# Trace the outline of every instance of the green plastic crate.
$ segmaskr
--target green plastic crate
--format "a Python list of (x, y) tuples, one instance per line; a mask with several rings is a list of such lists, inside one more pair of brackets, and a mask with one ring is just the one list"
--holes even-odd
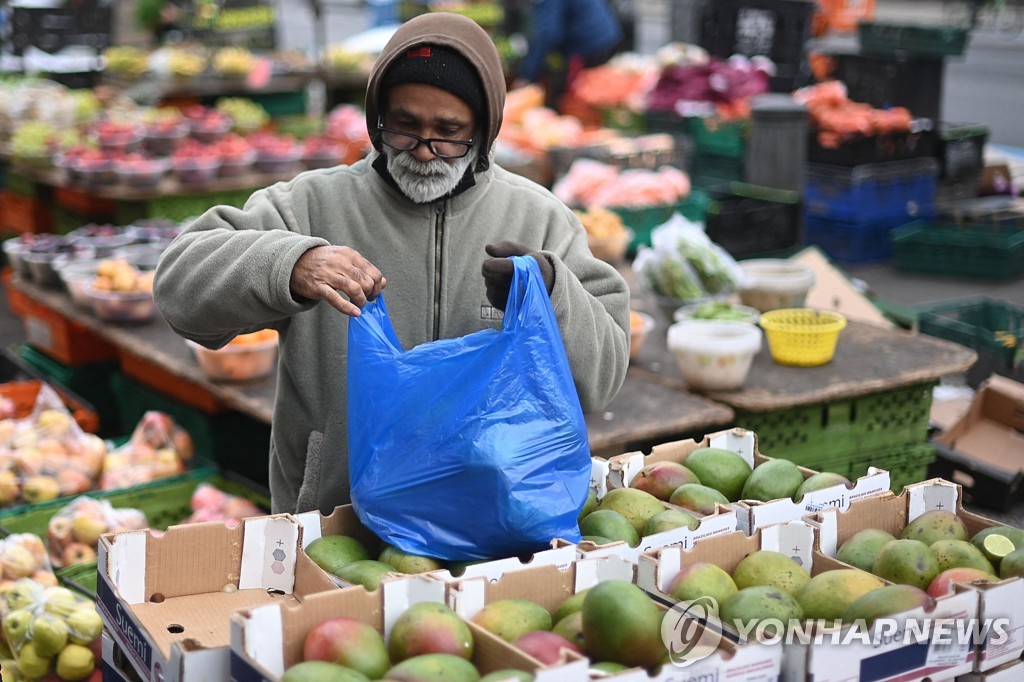
[(966, 47), (969, 31), (965, 28), (943, 25), (900, 24), (877, 22), (860, 22), (857, 27), (861, 50), (865, 53), (893, 54), (899, 52), (904, 52), (919, 56), (957, 56), (962, 55)]
[(916, 385), (858, 397), (761, 413), (737, 411), (736, 425), (753, 431), (757, 434), (760, 451), (771, 457), (788, 459), (817, 471), (821, 465), (845, 458), (857, 457), (864, 453), (881, 451), (926, 442), (934, 381)]
[(145, 201), (119, 202), (115, 219), (118, 224), (129, 224), (137, 220), (147, 218), (164, 218), (179, 221), (200, 215), (213, 206), (226, 205), (241, 208), (257, 188), (250, 188), (237, 190), (216, 192), (197, 192), (181, 195), (172, 195), (156, 197)]
[(986, 279), (1004, 279), (1024, 274), (1024, 231), (1014, 224), (1002, 228), (916, 221), (890, 232), (894, 266), (901, 271), (932, 273), (949, 276), (962, 276)]
[(677, 212), (692, 221), (703, 221), (710, 198), (708, 193), (695, 187), (687, 198), (675, 204), (670, 204), (636, 208), (614, 207), (608, 207), (621, 218), (625, 226), (633, 230), (634, 235), (629, 248), (633, 252), (640, 246), (649, 246), (651, 242), (651, 233), (653, 229), (666, 222)]
[(705, 155), (696, 155), (689, 162), (689, 172), (692, 185), (699, 188), (712, 189), (744, 180), (745, 170), (744, 160), (740, 158), (735, 158)]
[(714, 118), (705, 118), (695, 117), (690, 119), (689, 129), (693, 138), (695, 154), (700, 155), (706, 155), (731, 158), (743, 158), (745, 154), (746, 137), (749, 126), (748, 121), (725, 121)]
[(5, 190), (12, 192), (27, 198), (36, 198), (39, 193), (39, 186), (36, 182), (17, 172), (8, 171), (5, 180)]
[(920, 482), (928, 478), (928, 468), (936, 457), (934, 447), (926, 442), (854, 455), (838, 459), (823, 461), (814, 467), (808, 467), (818, 471), (838, 473), (852, 481), (866, 474), (869, 467), (874, 467), (886, 470), (890, 475), (890, 489), (898, 495), (906, 485)]

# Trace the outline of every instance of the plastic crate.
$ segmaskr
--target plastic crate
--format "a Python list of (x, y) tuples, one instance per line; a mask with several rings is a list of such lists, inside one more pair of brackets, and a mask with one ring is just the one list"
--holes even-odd
[(893, 229), (907, 224), (908, 219), (905, 215), (888, 216), (877, 218), (847, 220), (814, 216), (804, 213), (804, 233), (806, 243), (816, 245), (826, 252), (831, 259), (839, 264), (850, 265), (874, 263), (889, 260), (892, 256), (892, 244), (890, 234)]
[(859, 456), (865, 453), (894, 449), (926, 442), (934, 381), (858, 397), (761, 413), (757, 412), (737, 411), (735, 422), (737, 426), (757, 432), (759, 449), (770, 456), (787, 459), (816, 470), (824, 471), (825, 463)]
[(738, 259), (757, 256), (778, 255), (796, 248), (802, 243), (800, 196), (795, 192), (754, 186), (742, 183), (733, 183), (724, 190), (712, 191), (705, 218), (705, 230), (710, 239)]
[(113, 200), (98, 198), (87, 192), (63, 187), (59, 187), (54, 189), (54, 200), (56, 205), (67, 209), (73, 213), (82, 217), (82, 224), (90, 219), (103, 220), (110, 219), (116, 214), (117, 202)]
[(710, 197), (706, 192), (695, 187), (687, 198), (675, 204), (669, 204), (636, 208), (616, 207), (608, 207), (609, 210), (619, 215), (625, 226), (633, 230), (634, 236), (628, 248), (633, 252), (640, 246), (649, 246), (651, 242), (651, 233), (653, 229), (668, 221), (674, 213), (679, 213), (689, 220), (697, 222), (704, 220)]
[(0, 194), (0, 217), (2, 217), (2, 228), (15, 233), (43, 233), (53, 231), (53, 218), (50, 206), (39, 199), (25, 196), (5, 188)]
[(1024, 490), (1024, 472), (998, 469), (968, 457), (941, 443), (934, 442), (936, 457), (929, 468), (929, 477), (937, 477), (960, 484), (964, 503), (1007, 512), (1018, 503)]
[(725, 59), (735, 54), (750, 56), (761, 55), (769, 57), (780, 69), (802, 64), (804, 60), (804, 43), (811, 37), (812, 21), (817, 4), (811, 0), (714, 0), (705, 4), (702, 16), (700, 43), (712, 56)]
[(692, 186), (703, 188), (712, 188), (731, 183), (745, 181), (745, 163), (743, 158), (733, 158), (702, 155), (693, 157), (689, 165), (689, 172)]
[(919, 308), (918, 328), (921, 333), (955, 342), (975, 350), (979, 359), (967, 374), (967, 382), (975, 388), (993, 373), (1010, 377), (1019, 381), (1024, 380), (1024, 308), (1002, 300), (986, 297), (977, 297), (933, 304)]
[(690, 144), (688, 138), (664, 133), (654, 133), (619, 139), (603, 144), (575, 147), (557, 147), (549, 149), (547, 156), (553, 175), (556, 179), (565, 176), (574, 162), (580, 159), (590, 159), (613, 166), (622, 170), (635, 169), (656, 170), (666, 165), (684, 169), (689, 156)]
[(944, 76), (944, 60), (940, 58), (915, 56), (900, 53), (886, 56), (866, 54), (833, 54), (835, 67), (831, 75), (846, 85), (849, 98), (856, 102), (866, 103), (878, 108), (901, 106), (906, 107), (914, 117), (941, 120)]
[(804, 197), (806, 213), (810, 216), (832, 218), (851, 221), (870, 221), (881, 218), (901, 216), (909, 220), (930, 217), (934, 214), (938, 171), (938, 163), (933, 157), (910, 160), (858, 165), (851, 167), (808, 164)]
[(807, 159), (809, 163), (849, 167), (861, 165), (934, 156), (936, 152), (936, 135), (932, 130), (923, 128), (932, 126), (930, 121), (915, 121), (913, 131), (866, 136), (862, 135), (848, 137), (840, 141), (837, 147), (824, 147), (818, 139), (819, 131), (813, 130), (809, 131), (807, 147)]
[(688, 127), (694, 143), (694, 151), (695, 155), (734, 158), (743, 158), (745, 150), (745, 140), (749, 130), (749, 120), (723, 120), (713, 117), (709, 118), (695, 117), (689, 120)]
[(935, 448), (930, 443), (921, 443), (856, 454), (843, 458), (819, 462), (817, 471), (839, 473), (852, 481), (866, 474), (869, 467), (876, 467), (888, 471), (890, 475), (890, 489), (898, 495), (906, 485), (920, 482), (929, 479), (929, 468), (936, 458)]
[(189, 194), (160, 196), (145, 201), (119, 202), (115, 223), (125, 225), (140, 219), (149, 218), (165, 218), (178, 221), (200, 215), (213, 206), (226, 205), (242, 208), (256, 188), (239, 190), (207, 193), (199, 192)]
[(955, 181), (968, 178), (977, 178), (984, 166), (984, 147), (989, 135), (989, 127), (983, 124), (964, 124), (945, 122), (939, 122), (937, 129), (935, 152), (940, 164), (939, 178), (943, 181)]
[(861, 21), (857, 27), (860, 46), (864, 53), (890, 54), (902, 52), (937, 57), (962, 55), (966, 47), (969, 33), (968, 29), (954, 26), (941, 25), (903, 24)]
[(1024, 227), (990, 228), (983, 226), (958, 226), (954, 224), (918, 221), (891, 231), (893, 262), (897, 270), (986, 279), (1004, 279), (1024, 273)]

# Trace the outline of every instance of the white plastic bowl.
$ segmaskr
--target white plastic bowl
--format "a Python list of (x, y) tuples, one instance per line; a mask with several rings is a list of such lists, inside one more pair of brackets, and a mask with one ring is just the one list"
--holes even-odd
[[(635, 359), (639, 354), (650, 332), (656, 325), (655, 320), (648, 314), (637, 311), (631, 311), (631, 325), (630, 334), (631, 338), (630, 353), (630, 360)], [(639, 325), (634, 326), (632, 317), (634, 314), (639, 321)]]
[(700, 320), (689, 320), (673, 324), (667, 332), (667, 343), (687, 384), (694, 390), (728, 390), (740, 388), (745, 381), (754, 357), (760, 351), (762, 343), (762, 331), (755, 325), (744, 322), (727, 322)]
[(208, 377), (215, 380), (241, 381), (266, 377), (275, 369), (279, 341), (276, 335), (269, 340), (245, 344), (229, 344), (217, 350), (212, 350), (186, 339), (187, 345), (192, 349), (201, 368)]
[(744, 276), (740, 286), (740, 298), (743, 304), (753, 307), (762, 312), (783, 308), (804, 308), (807, 293), (814, 283), (815, 279), (813, 270), (807, 266), (787, 259), (755, 259), (738, 263)]

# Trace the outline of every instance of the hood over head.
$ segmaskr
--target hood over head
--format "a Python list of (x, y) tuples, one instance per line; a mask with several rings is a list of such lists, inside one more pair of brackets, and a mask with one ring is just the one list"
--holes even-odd
[[(488, 169), (491, 149), (501, 125), (506, 92), (505, 80), (500, 58), (492, 40), (478, 24), (464, 16), (445, 12), (433, 12), (418, 16), (400, 26), (377, 59), (369, 78), (366, 95), (366, 123), (374, 146), (380, 153), (382, 145), (376, 129), (381, 109), (387, 97), (381, 85), (394, 80), (386, 77), (390, 68), (412, 48), (427, 45), (442, 46), (460, 54), (477, 73), (484, 89), (481, 98), (484, 110), (478, 113), (481, 144), (476, 168), (478, 172)], [(476, 109), (476, 103), (462, 96), (472, 108)]]

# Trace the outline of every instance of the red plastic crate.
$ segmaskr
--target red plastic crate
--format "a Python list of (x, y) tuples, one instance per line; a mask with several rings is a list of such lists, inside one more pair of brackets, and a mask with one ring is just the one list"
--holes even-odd
[(117, 213), (117, 202), (109, 199), (98, 198), (88, 193), (68, 188), (59, 187), (54, 190), (54, 199), (56, 204), (86, 218), (111, 218)]
[(38, 199), (31, 198), (8, 190), (0, 191), (0, 217), (4, 229), (17, 233), (38, 233), (51, 232), (53, 228), (53, 216), (50, 207)]
[(126, 376), (132, 378), (150, 388), (175, 399), (184, 404), (193, 407), (211, 415), (226, 411), (224, 403), (204, 388), (194, 382), (176, 375), (163, 368), (156, 365), (135, 354), (119, 348), (118, 354), (121, 370)]

